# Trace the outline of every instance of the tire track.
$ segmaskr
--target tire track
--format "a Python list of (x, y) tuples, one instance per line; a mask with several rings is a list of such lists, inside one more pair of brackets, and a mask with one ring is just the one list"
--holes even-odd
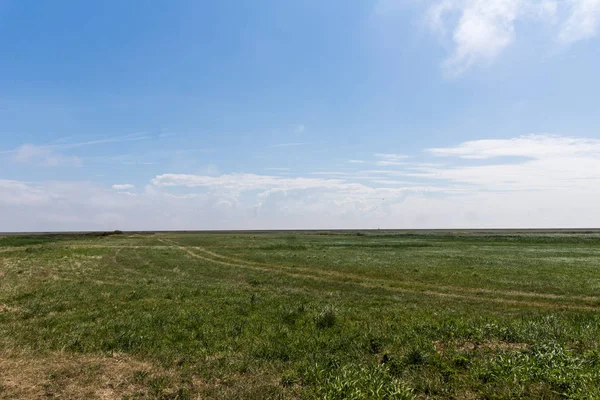
[[(466, 294), (441, 292), (429, 289), (423, 290), (412, 289), (404, 287), (389, 286), (389, 282), (397, 285), (398, 281), (372, 280), (364, 277), (328, 271), (317, 271), (307, 268), (296, 268), (264, 264), (260, 265), (254, 265), (243, 260), (219, 255), (199, 247), (191, 247), (195, 250), (201, 251), (204, 255), (193, 252), (190, 248), (165, 239), (158, 240), (180, 250), (195, 258), (221, 265), (244, 269), (273, 273), (273, 272), (300, 279), (306, 279), (337, 284), (348, 284), (373, 289), (381, 289), (401, 293), (433, 296), (471, 301), (488, 302), (507, 304), (529, 308), (566, 309), (592, 311), (599, 311), (600, 307), (585, 305), (564, 304), (488, 297), (473, 296)], [(361, 282), (345, 281), (334, 278), (359, 278)], [(496, 294), (501, 294), (501, 292), (490, 291)], [(306, 272), (300, 274), (294, 271)], [(215, 258), (206, 257), (206, 255), (211, 256)]]
[(113, 263), (117, 266), (119, 265), (118, 260), (119, 253), (124, 249), (122, 248), (118, 248), (112, 257), (112, 259)]
[(69, 249), (168, 249), (172, 247), (168, 245), (154, 245), (150, 246), (144, 245), (95, 245), (68, 245), (62, 247)]
[(251, 265), (260, 266), (268, 268), (281, 268), (321, 275), (326, 275), (349, 279), (366, 280), (383, 284), (391, 284), (389, 283), (404, 285), (419, 286), (425, 289), (433, 289), (472, 293), (477, 294), (492, 294), (519, 297), (528, 297), (552, 300), (575, 301), (596, 301), (600, 302), (600, 297), (590, 296), (574, 296), (551, 294), (506, 290), (479, 288), (464, 287), (448, 285), (439, 285), (423, 282), (409, 281), (387, 280), (367, 277), (360, 275), (335, 271), (316, 270), (311, 268), (279, 266), (251, 261), (238, 258), (221, 255), (198, 246), (189, 246), (192, 248), (201, 252), (220, 259), (241, 263), (247, 265)]

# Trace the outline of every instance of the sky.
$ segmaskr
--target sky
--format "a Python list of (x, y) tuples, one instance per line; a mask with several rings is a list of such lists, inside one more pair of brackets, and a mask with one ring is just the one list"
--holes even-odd
[(227, 229), (600, 228), (600, 0), (308, 0), (292, 2), (275, 0), (163, 1), (0, 0), (0, 231)]

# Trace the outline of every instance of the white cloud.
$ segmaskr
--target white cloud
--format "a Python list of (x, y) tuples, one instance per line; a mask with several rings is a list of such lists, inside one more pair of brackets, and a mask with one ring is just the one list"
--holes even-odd
[[(431, 6), (429, 10), (429, 20), (433, 29), (443, 33), (447, 30), (446, 26), (449, 22), (454, 24), (452, 31), (452, 38), (455, 47), (453, 53), (443, 64), (444, 70), (450, 75), (457, 75), (479, 62), (488, 62), (492, 60), (504, 49), (513, 42), (515, 35), (515, 21), (524, 11), (527, 0), (443, 0)], [(452, 18), (455, 13), (459, 14), (457, 22)]]
[[(344, 179), (331, 179), (296, 177), (297, 178), (251, 174), (230, 174), (218, 176), (189, 175), (177, 174), (165, 174), (158, 176), (151, 181), (153, 185), (159, 187), (175, 187), (179, 186), (189, 188), (202, 187), (209, 188), (221, 193), (238, 193), (263, 190), (288, 192), (293, 191), (302, 191), (315, 189), (332, 190), (344, 196), (359, 196), (370, 195), (379, 190), (390, 195), (402, 193), (408, 191), (421, 191), (425, 192), (445, 190), (449, 189), (430, 186), (411, 186), (382, 189)], [(313, 174), (341, 174), (334, 172), (322, 172)]]
[(65, 156), (55, 151), (52, 147), (44, 146), (37, 146), (30, 144), (24, 144), (12, 152), (12, 161), (19, 163), (23, 163), (34, 164), (48, 167), (65, 166), (81, 166), (82, 162), (80, 158), (76, 156)]
[(543, 158), (567, 156), (600, 155), (600, 139), (592, 139), (565, 137), (553, 135), (528, 135), (516, 138), (506, 139), (467, 141), (455, 147), (445, 148), (431, 148), (426, 151), (439, 156), (456, 156), (467, 159), (485, 159), (504, 156), (517, 156), (535, 158)]
[[(573, 203), (567, 207), (578, 207), (582, 197), (600, 195), (600, 140), (542, 135), (532, 135), (502, 140), (481, 140), (466, 142), (456, 147), (431, 149), (430, 151), (441, 156), (452, 156), (469, 159), (490, 160), (488, 164), (473, 166), (458, 166), (450, 168), (424, 167), (409, 176), (421, 178), (451, 181), (455, 184), (464, 185), (471, 185), (474, 191), (537, 192), (547, 193), (548, 201), (557, 196), (566, 198), (571, 197)], [(502, 156), (520, 156), (528, 159), (507, 164), (492, 163), (493, 158)]]
[(257, 190), (275, 189), (282, 190), (307, 189), (318, 188), (339, 188), (343, 186), (355, 184), (344, 184), (342, 180), (334, 179), (304, 178), (305, 177), (291, 178), (265, 175), (249, 174), (241, 174), (237, 173), (217, 176), (191, 175), (183, 174), (167, 174), (159, 175), (151, 181), (156, 186), (168, 186), (201, 187), (238, 192)]
[(388, 161), (382, 160), (384, 161), (378, 161), (377, 160), (376, 165), (381, 166), (396, 166), (405, 164), (404, 162), (392, 161)]
[(350, 163), (361, 164), (365, 162), (364, 160), (349, 160), (348, 162)]
[(598, 32), (598, 27), (600, 20), (600, 0), (566, 0), (570, 8), (570, 15), (562, 25), (559, 35), (560, 41), (567, 44), (580, 40), (587, 39), (595, 36)]
[(269, 147), (271, 148), (284, 147), (292, 147), (306, 145), (310, 144), (308, 143), (303, 143), (297, 142), (295, 143), (286, 143), (270, 145)]
[[(49, 182), (37, 184), (13, 181), (0, 181), (0, 217), (3, 221), (2, 230), (7, 231), (123, 229), (131, 230), (144, 229), (203, 229), (310, 228), (356, 227), (358, 223), (368, 222), (373, 227), (385, 221), (385, 215), (389, 207), (404, 201), (410, 193), (418, 196), (422, 192), (440, 190), (434, 187), (410, 188), (374, 188), (359, 184), (338, 183), (334, 180), (306, 179), (291, 180), (259, 175), (245, 175), (236, 177), (225, 176), (215, 180), (211, 177), (197, 176), (180, 177), (174, 181), (172, 176), (156, 177), (161, 182), (170, 182), (195, 187), (200, 182), (211, 185), (212, 190), (204, 193), (174, 194), (164, 190), (164, 186), (148, 185), (144, 191), (135, 196), (109, 190), (88, 183), (74, 182)], [(253, 181), (242, 187), (229, 187), (233, 182), (240, 183), (243, 178)], [(223, 191), (222, 186), (231, 189)]]
[(516, 26), (518, 21), (531, 25), (535, 20), (543, 22), (554, 28), (556, 38), (565, 45), (579, 40), (591, 38), (597, 34), (600, 20), (600, 0), (567, 0), (563, 1), (549, 0), (435, 0), (429, 6), (427, 12), (429, 27), (443, 37), (450, 36), (453, 44), (452, 54), (443, 62), (442, 67), (448, 76), (457, 76), (477, 64), (488, 64), (517, 39)]
[(298, 125), (294, 130), (295, 133), (299, 135), (305, 132), (305, 126), (303, 125)]
[(410, 158), (409, 156), (401, 154), (379, 153), (375, 153), (375, 157), (381, 159), (374, 163), (379, 166), (397, 166), (405, 164), (405, 159)]
[(63, 166), (81, 166), (83, 163), (80, 157), (72, 155), (64, 155), (64, 151), (86, 146), (92, 146), (115, 143), (144, 140), (149, 138), (149, 136), (138, 134), (133, 134), (116, 137), (109, 137), (81, 142), (65, 142), (67, 138), (44, 145), (37, 145), (26, 143), (15, 149), (0, 151), (0, 154), (12, 155), (12, 161), (19, 163), (26, 163), (39, 165), (48, 167)]
[(131, 184), (116, 184), (112, 185), (113, 190), (124, 191), (130, 190), (135, 188), (135, 186)]
[(388, 161), (398, 161), (410, 158), (410, 156), (402, 154), (384, 153), (376, 153), (374, 157), (379, 158)]
[[(534, 160), (517, 164), (473, 166), (463, 166), (444, 169), (434, 168), (426, 169), (408, 175), (415, 177), (450, 181), (462, 185), (466, 184), (471, 185), (471, 191), (475, 192), (483, 190), (490, 191), (556, 191), (566, 195), (572, 190), (581, 190), (586, 191), (599, 188), (600, 180), (600, 158), (591, 158), (563, 157), (561, 158)], [(577, 205), (578, 198), (573, 191), (573, 206)]]
[(0, 205), (16, 205), (20, 204), (25, 207), (44, 204), (49, 199), (45, 191), (24, 182), (8, 180), (0, 180)]

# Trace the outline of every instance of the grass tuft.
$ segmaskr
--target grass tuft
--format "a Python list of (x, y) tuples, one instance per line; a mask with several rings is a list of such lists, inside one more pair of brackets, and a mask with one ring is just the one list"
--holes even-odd
[(328, 306), (317, 314), (314, 319), (315, 325), (318, 329), (322, 330), (324, 329), (331, 328), (335, 325), (336, 321), (336, 313), (333, 307)]

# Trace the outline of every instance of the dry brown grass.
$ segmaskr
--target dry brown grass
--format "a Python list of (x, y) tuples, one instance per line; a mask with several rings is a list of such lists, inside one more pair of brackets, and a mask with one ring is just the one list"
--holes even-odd
[[(164, 381), (173, 382), (177, 380), (169, 373), (147, 362), (139, 360), (127, 355), (117, 354), (107, 357), (58, 352), (42, 356), (27, 354), (0, 354), (0, 399), (38, 399), (49, 398), (72, 399), (121, 399), (125, 397), (143, 399), (156, 397), (147, 381), (155, 377), (161, 377)], [(162, 393), (175, 390), (167, 385)]]
[[(125, 354), (114, 354), (110, 356), (87, 355), (67, 352), (56, 352), (42, 355), (27, 353), (0, 353), (0, 399), (97, 399), (101, 400), (120, 399), (140, 399), (177, 398), (177, 392), (182, 386), (183, 378), (174, 370), (166, 370), (150, 363)], [(271, 395), (283, 398), (296, 398), (298, 393), (294, 389), (282, 394), (279, 384), (279, 377), (275, 374), (262, 376), (258, 379), (253, 374), (231, 374), (221, 378), (211, 379), (209, 383), (194, 375), (185, 382), (186, 398), (198, 399), (211, 398), (231, 398), (243, 392), (245, 398), (260, 398), (265, 395)], [(161, 389), (157, 391), (152, 381), (160, 382)], [(218, 355), (210, 358), (222, 358)]]
[(4, 304), (0, 304), (0, 313), (5, 312), (13, 312), (18, 311), (18, 308), (16, 307), (8, 306)]

